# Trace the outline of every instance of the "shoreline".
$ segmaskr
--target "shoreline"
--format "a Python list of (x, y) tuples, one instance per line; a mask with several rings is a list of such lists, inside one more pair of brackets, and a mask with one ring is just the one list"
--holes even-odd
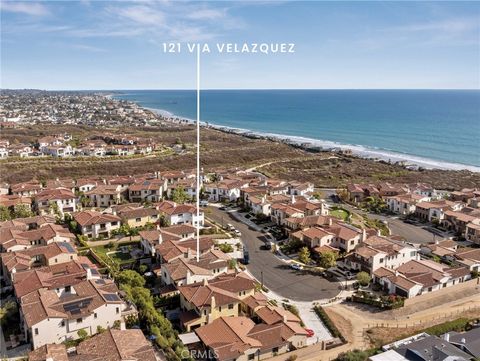
[[(200, 124), (201, 127), (213, 129), (227, 133), (246, 137), (252, 139), (261, 139), (268, 140), (285, 144), (312, 152), (327, 152), (340, 153), (374, 161), (380, 161), (402, 165), (405, 169), (414, 170), (423, 169), (459, 171), (465, 170), (476, 173), (480, 173), (480, 166), (469, 165), (426, 158), (419, 156), (381, 149), (381, 148), (376, 149), (361, 145), (345, 144), (332, 141), (282, 134), (256, 131), (201, 121)], [(156, 108), (146, 107), (134, 101), (133, 102), (139, 106), (151, 111), (162, 117), (164, 121), (179, 125), (194, 124), (196, 120), (176, 115), (166, 110)], [(112, 97), (119, 100), (114, 94)]]

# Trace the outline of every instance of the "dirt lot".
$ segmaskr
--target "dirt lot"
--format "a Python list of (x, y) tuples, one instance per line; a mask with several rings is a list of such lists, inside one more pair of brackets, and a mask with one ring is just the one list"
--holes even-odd
[[(247, 168), (271, 162), (258, 170), (269, 176), (290, 180), (311, 181), (318, 187), (341, 187), (350, 182), (371, 182), (384, 181), (407, 182), (430, 182), (434, 187), (444, 189), (458, 189), (468, 187), (480, 187), (480, 173), (432, 170), (418, 171), (409, 171), (400, 166), (325, 152), (313, 154), (287, 145), (266, 140), (252, 139), (211, 129), (202, 129), (201, 134), (202, 143), (201, 164), (207, 170), (236, 167)], [(195, 141), (195, 128), (191, 126), (181, 126), (167, 125), (160, 127), (138, 128), (129, 127), (104, 129), (83, 126), (59, 125), (35, 126), (2, 130), (0, 139), (7, 139), (12, 143), (35, 142), (41, 136), (68, 132), (78, 139), (82, 139), (107, 132), (151, 138), (158, 144), (169, 147), (176, 142), (185, 143), (190, 150), (185, 154), (176, 155), (169, 153), (141, 158), (115, 160), (87, 158), (79, 159), (72, 158), (64, 160), (36, 159), (21, 161), (10, 159), (0, 161), (1, 181), (16, 182), (29, 180), (33, 177), (44, 179), (59, 177), (71, 177), (76, 178), (84, 176), (127, 175), (169, 169), (173, 170), (191, 168), (195, 166), (195, 155), (193, 151), (193, 145)]]

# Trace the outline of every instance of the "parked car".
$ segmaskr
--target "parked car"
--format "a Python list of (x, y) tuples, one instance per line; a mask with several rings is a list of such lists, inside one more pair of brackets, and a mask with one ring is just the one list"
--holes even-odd
[(302, 270), (302, 266), (294, 263), (292, 264), (290, 264), (290, 268), (296, 270)]
[(353, 274), (352, 273), (347, 271), (346, 273), (345, 271), (345, 275), (348, 280), (351, 280), (355, 278), (356, 276), (357, 275)]
[(312, 329), (305, 329), (305, 330), (307, 333), (307, 337), (313, 337), (315, 333), (314, 332)]
[(234, 231), (235, 229), (233, 225), (228, 223), (226, 226), (226, 229), (230, 231)]
[(238, 230), (236, 229), (233, 231), (235, 235), (240, 237), (241, 236), (241, 232)]
[(222, 207), (219, 207), (219, 211), (220, 210), (224, 211), (228, 209), (224, 206), (220, 206)]
[(201, 200), (200, 202), (200, 206), (203, 207), (207, 207), (209, 204), (210, 203), (206, 200)]

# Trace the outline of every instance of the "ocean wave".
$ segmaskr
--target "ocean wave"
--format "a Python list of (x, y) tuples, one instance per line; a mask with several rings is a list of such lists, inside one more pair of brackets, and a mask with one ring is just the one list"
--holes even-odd
[[(411, 165), (428, 169), (461, 170), (466, 170), (474, 172), (480, 172), (480, 167), (458, 163), (449, 162), (437, 160), (377, 147), (372, 147), (356, 144), (349, 144), (326, 140), (275, 133), (255, 131), (249, 129), (222, 125), (204, 121), (200, 121), (202, 126), (208, 126), (215, 129), (223, 130), (241, 135), (252, 135), (262, 137), (273, 138), (282, 141), (299, 145), (303, 144), (307, 144), (324, 149), (332, 149), (349, 150), (355, 155), (365, 158), (375, 159), (393, 162), (403, 162), (407, 165)], [(163, 116), (195, 124), (196, 120), (176, 115), (163, 109), (151, 108), (147, 108)]]

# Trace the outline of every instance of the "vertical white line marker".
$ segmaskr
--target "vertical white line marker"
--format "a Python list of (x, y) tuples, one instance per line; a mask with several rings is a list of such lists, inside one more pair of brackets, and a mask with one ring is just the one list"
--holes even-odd
[(197, 93), (197, 120), (196, 118), (197, 136), (196, 173), (196, 216), (197, 218), (196, 231), (197, 252), (196, 257), (198, 263), (199, 259), (200, 252), (199, 248), (200, 226), (199, 222), (200, 212), (200, 44), (197, 44), (197, 75), (196, 79)]

